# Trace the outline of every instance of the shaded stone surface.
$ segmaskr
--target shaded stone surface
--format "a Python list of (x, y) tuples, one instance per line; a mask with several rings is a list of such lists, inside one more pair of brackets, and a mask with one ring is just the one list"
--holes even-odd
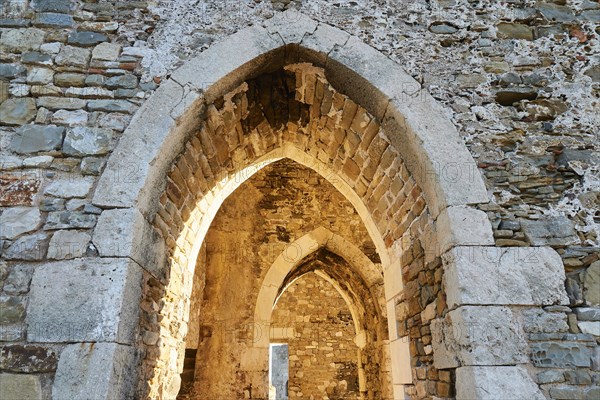
[(29, 345), (9, 345), (0, 347), (0, 369), (7, 371), (24, 373), (35, 372), (52, 372), (56, 370), (58, 362), (58, 353), (53, 349), (44, 347)]
[(91, 47), (103, 42), (107, 42), (108, 38), (105, 34), (94, 32), (73, 32), (68, 35), (67, 43), (70, 44), (86, 47)]
[(31, 98), (11, 98), (6, 100), (0, 104), (0, 123), (8, 125), (15, 125), (20, 126), (32, 121), (35, 117), (37, 110), (35, 100)]
[(59, 149), (62, 143), (64, 131), (63, 127), (52, 125), (39, 125), (32, 124), (28, 125), (25, 125), (17, 129), (11, 140), (10, 146), (12, 150), (20, 154), (34, 153), (42, 151), (49, 151)]
[(522, 229), (529, 241), (535, 246), (550, 246), (574, 244), (579, 243), (579, 239), (575, 231), (573, 222), (566, 217), (551, 217), (538, 220), (521, 220)]

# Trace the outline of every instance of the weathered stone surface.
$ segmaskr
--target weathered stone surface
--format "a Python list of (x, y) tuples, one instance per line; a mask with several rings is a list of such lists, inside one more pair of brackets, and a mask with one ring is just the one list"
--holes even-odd
[(94, 46), (100, 43), (105, 42), (109, 39), (105, 34), (94, 32), (71, 32), (68, 36), (67, 43), (79, 46), (88, 47)]
[(0, 105), (0, 123), (8, 125), (16, 125), (20, 126), (31, 122), (35, 117), (37, 112), (35, 100), (31, 98), (12, 98), (2, 102)]
[(46, 187), (44, 193), (57, 197), (68, 198), (83, 198), (88, 195), (94, 183), (94, 179), (89, 177), (79, 177), (75, 178), (66, 178), (55, 180)]
[(107, 154), (113, 135), (113, 130), (100, 128), (76, 127), (67, 130), (67, 133), (64, 141), (63, 150), (65, 154), (74, 156), (97, 155)]
[(30, 70), (27, 76), (27, 82), (30, 84), (38, 84), (43, 85), (51, 83), (53, 80), (54, 72), (52, 69), (46, 68), (34, 67), (30, 69)]
[(102, 158), (96, 157), (87, 157), (82, 160), (80, 168), (83, 175), (99, 175), (106, 161)]
[[(27, 337), (29, 342), (40, 342), (117, 341), (121, 343), (132, 343), (137, 326), (141, 286), (141, 269), (133, 261), (126, 259), (79, 259), (45, 264), (36, 268), (31, 285), (27, 319), (28, 328)], [(47, 302), (50, 297), (53, 301)]]
[(69, 126), (81, 126), (87, 124), (89, 115), (86, 111), (82, 110), (66, 111), (68, 110), (57, 110), (52, 116), (51, 120), (53, 124)]
[(37, 208), (23, 207), (12, 207), (4, 210), (0, 216), (0, 239), (14, 239), (22, 234), (36, 230), (41, 223), (41, 214)]
[(65, 92), (65, 96), (87, 98), (113, 98), (114, 94), (112, 91), (97, 87), (91, 87), (79, 88), (74, 87), (68, 88)]
[(50, 348), (46, 348), (37, 346), (25, 345), (8, 345), (0, 348), (0, 369), (7, 371), (24, 373), (35, 372), (51, 372), (55, 371), (58, 363), (58, 355), (56, 351)]
[(26, 294), (29, 290), (29, 286), (32, 276), (34, 268), (32, 265), (22, 264), (17, 264), (12, 267), (9, 275), (5, 282), (4, 286), (4, 290), (7, 294), (12, 295)]
[(38, 261), (44, 259), (46, 255), (50, 236), (46, 233), (41, 232), (33, 234), (21, 236), (6, 249), (4, 253), (4, 258), (8, 260), (17, 260)]
[(439, 21), (430, 25), (429, 30), (434, 33), (439, 34), (452, 34), (457, 32), (458, 30), (455, 26), (449, 23)]
[(534, 365), (540, 367), (566, 368), (575, 367), (581, 367), (590, 368), (593, 354), (592, 349), (588, 344), (580, 342), (535, 342), (530, 345), (532, 354), (531, 358)]
[(526, 86), (520, 87), (513, 87), (507, 88), (500, 90), (496, 93), (496, 102), (504, 106), (511, 106), (515, 103), (519, 102), (523, 100), (535, 100), (538, 96), (537, 90), (535, 88)]
[(22, 62), (26, 64), (42, 65), (47, 66), (52, 65), (52, 56), (38, 52), (28, 52), (22, 55)]
[(57, 54), (59, 53), (62, 46), (62, 43), (58, 42), (53, 42), (49, 43), (45, 43), (40, 46), (40, 51), (46, 54)]
[(71, 65), (81, 67), (86, 67), (90, 59), (91, 55), (91, 51), (88, 49), (81, 48), (70, 46), (64, 46), (54, 60), (57, 65)]
[(84, 256), (88, 245), (92, 237), (88, 233), (68, 230), (61, 230), (54, 234), (50, 242), (48, 252), (47, 258), (59, 260), (77, 258)]
[(59, 86), (74, 87), (81, 87), (85, 85), (85, 81), (86, 75), (78, 73), (59, 73), (54, 76), (54, 83)]
[(590, 265), (583, 275), (583, 296), (586, 302), (591, 305), (600, 305), (600, 261), (596, 261)]
[(42, 390), (39, 376), (18, 374), (2, 373), (0, 376), (0, 386), (2, 393), (2, 398), (6, 400), (42, 400)]
[(109, 61), (113, 61), (118, 59), (121, 49), (121, 45), (114, 43), (100, 43), (93, 49), (92, 54), (93, 59)]
[(32, 29), (9, 29), (3, 32), (0, 38), (0, 48), (4, 48), (8, 51), (20, 53), (33, 50), (38, 50), (40, 46), (43, 42), (46, 34), (46, 32), (40, 29), (30, 28)]
[(589, 334), (593, 335), (597, 337), (600, 337), (600, 321), (579, 321), (577, 325), (578, 325), (579, 329), (585, 334)]
[(91, 228), (95, 226), (97, 218), (95, 215), (91, 215), (75, 211), (56, 211), (49, 214), (43, 229), (46, 230), (71, 229), (76, 228)]
[(21, 66), (22, 65), (10, 64), (0, 64), (0, 78), (7, 79), (12, 79), (16, 77), (25, 73), (26, 71), (25, 67)]
[(85, 107), (87, 101), (80, 99), (75, 98), (55, 97), (39, 97), (37, 101), (38, 106), (46, 108), (50, 110), (57, 110), (61, 109), (70, 110), (77, 110)]
[(517, 399), (546, 400), (546, 398), (541, 392), (524, 368), (519, 366), (482, 366), (478, 367), (461, 367), (456, 370), (456, 400), (489, 399), (498, 397), (498, 395), (506, 399)]
[(550, 246), (576, 244), (580, 243), (575, 231), (573, 222), (566, 217), (551, 217), (538, 220), (521, 220), (522, 230), (533, 246)]
[(52, 27), (56, 28), (65, 27), (65, 28), (70, 27), (74, 25), (74, 21), (72, 16), (67, 14), (46, 12), (48, 13), (37, 13), (34, 21), (34, 25), (40, 27)]
[(547, 20), (552, 21), (565, 22), (569, 22), (573, 21), (575, 17), (572, 11), (567, 7), (562, 5), (554, 4), (547, 2), (540, 2), (535, 6)]
[(72, 1), (68, 0), (35, 0), (32, 4), (33, 9), (39, 12), (51, 12), (68, 13), (72, 10), (74, 5)]
[(0, 324), (9, 324), (18, 323), (22, 321), (25, 316), (25, 312), (26, 298), (24, 297), (10, 296), (0, 295)]
[(33, 156), (35, 157), (30, 157), (23, 160), (23, 167), (41, 168), (45, 168), (50, 167), (54, 159), (54, 157), (50, 156)]
[[(445, 268), (444, 278), (446, 282), (448, 304), (451, 308), (462, 304), (506, 304), (539, 305), (568, 304), (568, 299), (564, 287), (565, 274), (560, 257), (553, 249), (544, 247), (534, 248), (461, 247), (455, 247), (443, 256)], [(540, 276), (544, 276), (544, 280), (539, 280)]]
[(564, 332), (568, 332), (567, 316), (563, 313), (554, 313), (546, 312), (538, 307), (533, 309), (527, 309), (523, 311), (523, 327), (525, 332), (532, 333), (541, 333)]
[(138, 81), (136, 76), (131, 74), (124, 75), (116, 76), (110, 78), (106, 80), (105, 85), (108, 89), (127, 88), (132, 89), (137, 87)]
[(38, 125), (30, 124), (19, 127), (11, 139), (10, 148), (15, 152), (21, 154), (35, 153), (42, 151), (49, 151), (59, 149), (62, 143), (64, 131), (64, 128), (53, 125)]
[(470, 365), (506, 365), (527, 362), (527, 344), (521, 328), (517, 320), (508, 307), (481, 307), (463, 306), (448, 313), (444, 319), (437, 319), (432, 322), (431, 327), (434, 358), (434, 366), (439, 369)]
[[(17, 342), (21, 341), (25, 339), (25, 325), (22, 323), (18, 323), (14, 324), (3, 324), (2, 329), (0, 329), (0, 342)], [(0, 304), (2, 304), (1, 301), (0, 299)]]
[[(114, 343), (93, 343), (89, 344), (73, 344), (66, 347), (61, 354), (52, 391), (53, 398), (60, 399), (100, 399), (104, 400), (133, 398), (135, 393), (137, 380), (136, 372), (137, 355), (133, 347)], [(94, 371), (94, 374), (82, 374), (81, 371)]]
[(519, 39), (529, 40), (533, 40), (533, 33), (532, 29), (528, 26), (524, 24), (514, 23), (501, 23), (497, 25), (498, 35), (500, 38)]
[(149, 269), (157, 276), (161, 277), (165, 275), (164, 242), (158, 233), (141, 214), (137, 209), (115, 209), (103, 211), (99, 218), (93, 237), (93, 242), (102, 257), (130, 257), (136, 261), (143, 267)]
[(0, 174), (0, 206), (4, 207), (23, 206), (29, 206), (33, 204), (33, 198), (38, 192), (41, 183), (40, 178), (37, 174), (9, 173)]
[(536, 382), (540, 384), (551, 383), (557, 383), (564, 382), (565, 379), (562, 371), (550, 370), (549, 370), (538, 373), (536, 377)]
[(88, 102), (88, 109), (91, 111), (119, 112), (120, 113), (132, 113), (136, 110), (136, 106), (130, 102), (125, 100), (93, 100)]
[(577, 316), (578, 321), (600, 321), (600, 308), (587, 308), (581, 307), (582, 308), (577, 307), (579, 308), (574, 308), (573, 310)]

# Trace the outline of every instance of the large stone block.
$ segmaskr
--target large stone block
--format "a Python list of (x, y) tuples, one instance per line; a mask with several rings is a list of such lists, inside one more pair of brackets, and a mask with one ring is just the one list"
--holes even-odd
[(564, 288), (565, 274), (561, 258), (553, 249), (544, 247), (518, 248), (476, 247), (455, 247), (443, 255), (445, 273), (444, 277), (447, 291), (447, 301), (450, 308), (465, 304), (532, 305), (568, 304), (568, 299)]
[(116, 209), (102, 211), (93, 235), (93, 242), (102, 257), (130, 257), (156, 276), (164, 277), (166, 264), (166, 247), (163, 239), (153, 227), (148, 222), (136, 208)]
[(438, 235), (439, 251), (436, 255), (440, 255), (453, 246), (481, 246), (494, 245), (494, 239), (491, 224), (485, 212), (464, 206), (462, 207), (449, 207), (441, 212), (436, 222), (436, 227)]
[(478, 367), (461, 367), (456, 370), (456, 400), (473, 400), (477, 399), (486, 400), (506, 399), (517, 400), (544, 400), (546, 399), (532, 379), (524, 368), (520, 366), (482, 366)]
[(132, 347), (114, 343), (83, 343), (68, 345), (61, 354), (52, 390), (52, 398), (57, 399), (85, 400), (89, 399), (100, 400), (124, 399), (133, 398), (137, 382), (135, 374), (137, 361), (136, 352)]
[(465, 306), (449, 312), (444, 319), (437, 319), (432, 322), (431, 327), (434, 358), (434, 366), (439, 369), (470, 365), (507, 365), (526, 362), (528, 361), (526, 340), (522, 329), (517, 320), (509, 308), (492, 306), (484, 307)]
[(27, 337), (30, 342), (118, 341), (126, 344), (133, 340), (137, 326), (141, 288), (141, 269), (136, 263), (128, 259), (108, 259), (82, 259), (45, 264), (36, 268), (31, 285), (27, 317), (26, 321), (28, 325)]

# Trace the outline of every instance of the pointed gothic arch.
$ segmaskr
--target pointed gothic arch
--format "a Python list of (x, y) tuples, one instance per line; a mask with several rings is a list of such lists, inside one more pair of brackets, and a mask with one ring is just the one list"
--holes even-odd
[[(234, 34), (183, 65), (139, 109), (110, 158), (95, 190), (93, 203), (103, 210), (92, 238), (102, 258), (128, 277), (125, 285), (116, 289), (123, 300), (98, 330), (92, 327), (83, 341), (109, 342), (88, 351), (65, 351), (60, 360), (58, 374), (93, 361), (110, 371), (128, 369), (140, 379), (111, 374), (97, 392), (107, 396), (132, 395), (141, 379), (144, 383), (140, 393), (156, 398), (171, 398), (177, 389), (182, 356), (178, 342), (185, 330), (185, 303), (191, 289), (189, 279), (203, 235), (223, 199), (262, 161), (285, 157), (307, 160), (337, 182), (363, 218), (383, 260), (395, 399), (405, 395), (398, 362), (409, 332), (401, 326), (406, 317), (417, 318), (425, 305), (412, 303), (403, 289), (403, 279), (410, 279), (412, 264), (429, 264), (443, 272), (443, 288), (448, 307), (426, 314), (434, 317), (440, 332), (453, 320), (484, 314), (508, 305), (545, 305), (565, 302), (562, 265), (555, 251), (536, 247), (532, 253), (495, 249), (489, 221), (475, 206), (488, 201), (484, 184), (472, 158), (452, 124), (432, 97), (396, 63), (349, 34), (294, 12), (285, 12), (266, 22)], [(530, 386), (530, 379), (524, 371), (522, 349), (488, 357), (489, 349), (476, 338), (462, 338), (460, 342), (433, 332), (433, 366), (456, 371), (458, 397), (473, 395), (479, 387), (494, 387), (494, 374), (512, 374), (515, 391)], [(285, 122), (271, 115), (242, 126), (242, 132), (227, 139), (227, 117), (239, 123), (247, 117), (230, 106), (245, 100), (267, 74), (292, 80), (293, 93)], [(74, 388), (68, 381), (56, 378), (54, 392), (73, 399), (85, 393), (85, 385)], [(338, 101), (319, 111), (315, 105), (315, 90)], [(536, 283), (530, 268), (552, 271), (550, 279)], [(517, 322), (502, 310), (502, 324), (520, 332)], [(507, 274), (497, 269), (510, 255), (515, 274)], [(521, 296), (511, 296), (507, 291), (517, 283), (527, 288)], [(478, 359), (467, 356), (465, 348), (477, 347), (485, 355)], [(166, 295), (176, 299), (161, 309), (159, 305)], [(246, 140), (243, 147), (233, 147), (234, 140)], [(140, 300), (141, 310), (130, 306)], [(278, 91), (273, 86), (267, 88), (272, 95)], [(301, 114), (292, 114), (292, 104)], [(345, 137), (338, 143), (336, 133)]]

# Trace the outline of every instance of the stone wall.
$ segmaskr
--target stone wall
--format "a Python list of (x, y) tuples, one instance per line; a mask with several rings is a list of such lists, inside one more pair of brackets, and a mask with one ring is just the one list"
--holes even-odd
[[(598, 129), (598, 18), (600, 7), (597, 1), (488, 1), (446, 0), (422, 4), (414, 1), (399, 7), (398, 2), (248, 1), (209, 2), (197, 7), (186, 1), (164, 1), (155, 8), (145, 2), (6, 0), (0, 6), (0, 207), (1, 338), (5, 354), (36, 354), (45, 366), (21, 363), (0, 366), (6, 380), (48, 396), (62, 346), (30, 341), (26, 326), (29, 284), (42, 262), (96, 257), (99, 251), (91, 233), (102, 210), (91, 204), (91, 195), (107, 158), (130, 122), (131, 116), (174, 67), (216, 41), (251, 23), (261, 23), (277, 10), (296, 7), (316, 19), (327, 22), (356, 35), (405, 67), (445, 108), (475, 158), (489, 190), (490, 204), (478, 207), (489, 214), (498, 247), (551, 245), (561, 254), (568, 277), (566, 284), (572, 306), (545, 310), (552, 318), (567, 319), (568, 331), (558, 324), (551, 333), (528, 332), (531, 360), (542, 372), (551, 371), (538, 360), (546, 347), (561, 353), (573, 346), (583, 346), (582, 353), (591, 356), (581, 365), (583, 378), (572, 378), (572, 363), (555, 361), (559, 373), (533, 374), (549, 396), (558, 399), (569, 391), (583, 397), (597, 390), (598, 352)], [(161, 307), (164, 283), (145, 272), (147, 311), (151, 316)], [(424, 269), (425, 297), (438, 296), (435, 260)], [(158, 331), (143, 332), (144, 343), (155, 346), (159, 339)], [(440, 171), (452, 179), (456, 171)], [(148, 350), (151, 358), (158, 356), (156, 350)], [(426, 357), (426, 338), (421, 352)], [(349, 163), (347, 172), (357, 169)]]
[(332, 285), (312, 272), (294, 281), (279, 298), (273, 312), (271, 340), (276, 343), (287, 343), (289, 350), (289, 378), (288, 391), (290, 399), (357, 399), (359, 395), (358, 356), (358, 348), (354, 342), (355, 331), (351, 313), (345, 301)]

